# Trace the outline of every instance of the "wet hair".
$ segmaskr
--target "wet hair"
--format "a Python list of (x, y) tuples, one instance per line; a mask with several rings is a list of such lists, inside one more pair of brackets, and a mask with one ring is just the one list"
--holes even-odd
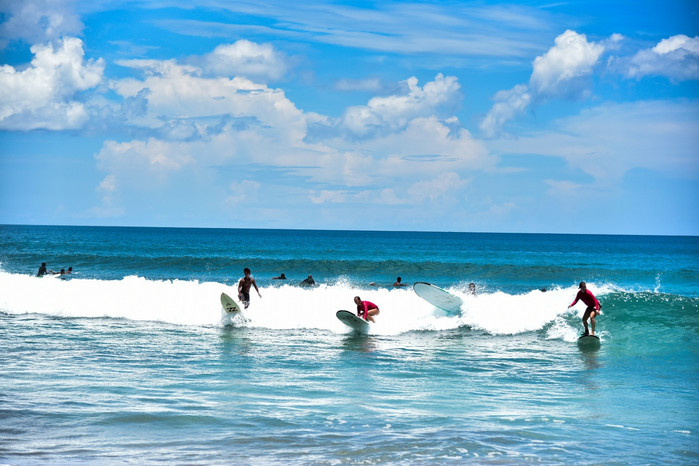
[(247, 274), (251, 273), (249, 268), (245, 267), (247, 268), (244, 268), (244, 274), (247, 273), (249, 273)]
[(579, 289), (580, 288), (586, 287), (586, 283), (583, 281), (581, 281), (579, 285)]

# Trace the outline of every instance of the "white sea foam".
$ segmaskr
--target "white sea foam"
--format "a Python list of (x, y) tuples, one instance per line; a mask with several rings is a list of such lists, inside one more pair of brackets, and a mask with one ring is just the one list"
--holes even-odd
[[(243, 312), (244, 319), (233, 320), (223, 311), (219, 299), (222, 291), (237, 299), (236, 287), (213, 282), (154, 280), (131, 276), (116, 280), (38, 278), (31, 276), (0, 272), (0, 311), (12, 314), (35, 313), (69, 317), (105, 317), (164, 322), (182, 325), (220, 325), (229, 323), (275, 329), (314, 328), (343, 333), (348, 329), (334, 317), (338, 309), (355, 310), (353, 299), (356, 295), (379, 305), (381, 312), (371, 330), (375, 334), (396, 334), (416, 330), (447, 330), (465, 325), (494, 334), (514, 334), (547, 329), (547, 338), (574, 339), (579, 329), (568, 322), (579, 320), (585, 307), (580, 302), (573, 310), (566, 309), (578, 291), (574, 288), (554, 289), (545, 292), (535, 290), (525, 294), (513, 295), (501, 292), (487, 293), (472, 296), (455, 289), (449, 291), (464, 299), (461, 316), (449, 316), (417, 296), (411, 288), (393, 289), (357, 289), (346, 283), (323, 285), (310, 289), (287, 285), (261, 288), (262, 299), (251, 289), (251, 307)], [(609, 289), (598, 289), (591, 283), (590, 288), (596, 294), (604, 294)]]

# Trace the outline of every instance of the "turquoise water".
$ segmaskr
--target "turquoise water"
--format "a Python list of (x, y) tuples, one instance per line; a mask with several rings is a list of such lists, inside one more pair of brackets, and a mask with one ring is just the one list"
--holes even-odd
[[(0, 381), (0, 461), (12, 464), (107, 462), (228, 464), (463, 463), (545, 463), (696, 464), (699, 458), (699, 380), (696, 338), (699, 330), (699, 238), (662, 237), (116, 228), (0, 226)], [(585, 280), (604, 305), (597, 329), (603, 343), (598, 351), (581, 351), (574, 342), (581, 330), (582, 303), (569, 310), (579, 280)], [(389, 286), (399, 274), (405, 283), (428, 280), (463, 298), (462, 315), (450, 318), (418, 297), (411, 288), (395, 289)], [(382, 311), (368, 336), (354, 336), (333, 316), (337, 309), (351, 309), (355, 294), (378, 304)], [(224, 315), (218, 299), (222, 290), (232, 295), (244, 267), (251, 267), (263, 297), (254, 294), (244, 319)], [(44, 260), (50, 269), (73, 267), (78, 273), (70, 280), (32, 276)], [(308, 290), (295, 285), (311, 273), (320, 286)], [(478, 296), (465, 294), (469, 282), (477, 283)], [(271, 279), (283, 271), (290, 279), (286, 284)]]

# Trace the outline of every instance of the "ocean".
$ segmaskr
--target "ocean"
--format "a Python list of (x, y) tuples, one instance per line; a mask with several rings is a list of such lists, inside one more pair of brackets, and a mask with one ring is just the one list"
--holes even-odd
[[(138, 463), (213, 464), (699, 464), (699, 237), (335, 231), (203, 229), (3, 225), (0, 234), (0, 464)], [(583, 279), (604, 306), (596, 327), (602, 346), (594, 351), (577, 347), (584, 304), (568, 309)], [(410, 286), (393, 288), (398, 275), (407, 286), (419, 281), (430, 282), (464, 299), (460, 315), (450, 316), (418, 297)], [(353, 297), (376, 302), (381, 311), (367, 335), (354, 335), (334, 315), (338, 309), (354, 310)], [(224, 314), (219, 298), (223, 291), (234, 297), (245, 266), (251, 269), (262, 298), (252, 289), (250, 307), (237, 317)], [(42, 261), (52, 270), (74, 267), (70, 279), (35, 276)], [(307, 288), (298, 285), (311, 273), (318, 286)], [(470, 282), (476, 283), (476, 296), (467, 293)], [(288, 280), (274, 280), (283, 272)]]

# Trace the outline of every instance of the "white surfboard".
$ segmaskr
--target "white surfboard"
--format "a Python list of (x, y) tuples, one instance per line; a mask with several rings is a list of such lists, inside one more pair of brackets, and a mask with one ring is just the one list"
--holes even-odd
[(578, 346), (582, 349), (599, 349), (601, 346), (601, 342), (599, 338), (595, 335), (585, 335), (578, 338), (577, 342)]
[(240, 312), (241, 310), (240, 306), (229, 296), (225, 293), (221, 293), (221, 298), (220, 296), (221, 303), (226, 312), (231, 313)]
[(445, 290), (431, 284), (424, 282), (416, 282), (413, 287), (416, 294), (434, 306), (439, 308), (452, 315), (460, 314), (463, 302), (462, 299), (450, 293)]
[(370, 325), (369, 322), (358, 316), (354, 313), (346, 310), (340, 310), (336, 312), (337, 318), (345, 324), (354, 330), (359, 333), (367, 333)]

